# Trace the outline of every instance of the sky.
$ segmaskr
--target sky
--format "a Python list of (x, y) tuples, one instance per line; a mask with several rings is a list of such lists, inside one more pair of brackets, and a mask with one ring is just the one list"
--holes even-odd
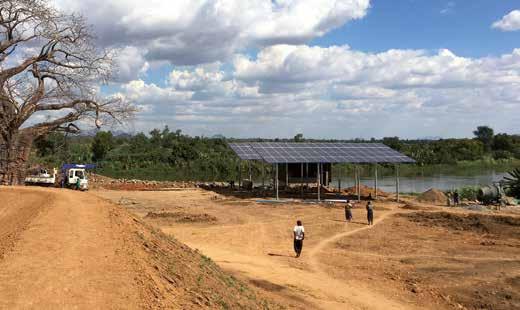
[(148, 131), (166, 126), (192, 135), (238, 137), (289, 138), (301, 132), (305, 137), (343, 139), (397, 136), (404, 138), (445, 137), (469, 137), (478, 125), (489, 125), (497, 132), (520, 133), (520, 1), (516, 0), (371, 0), (112, 0), (52, 0), (59, 9), (83, 14), (92, 25), (100, 47), (114, 50), (116, 54), (113, 82), (101, 87), (104, 96), (118, 96), (135, 104), (141, 111), (122, 129), (133, 132)]

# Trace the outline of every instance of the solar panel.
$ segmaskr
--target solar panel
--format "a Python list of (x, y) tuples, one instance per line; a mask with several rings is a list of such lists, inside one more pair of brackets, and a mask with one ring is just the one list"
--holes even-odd
[(414, 163), (415, 161), (407, 156), (400, 153), (381, 143), (298, 143), (276, 142), (254, 142), (250, 143), (231, 143), (230, 146), (241, 159), (258, 160), (262, 160), (268, 163)]
[(228, 144), (231, 148), (237, 155), (240, 159), (245, 160), (262, 160), (262, 157), (247, 143), (230, 143)]

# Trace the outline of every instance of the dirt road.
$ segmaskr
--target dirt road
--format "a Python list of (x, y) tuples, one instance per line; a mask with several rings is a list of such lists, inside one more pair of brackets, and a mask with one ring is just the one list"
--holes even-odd
[[(349, 224), (344, 223), (342, 209), (319, 207), (315, 205), (260, 205), (247, 201), (213, 200), (210, 192), (197, 190), (176, 192), (122, 192), (108, 191), (95, 193), (102, 196), (124, 204), (132, 211), (146, 218), (147, 212), (172, 211), (174, 216), (184, 213), (189, 223), (169, 222), (168, 218), (154, 218), (149, 221), (158, 225), (165, 232), (171, 234), (191, 247), (197, 249), (217, 262), (221, 267), (243, 277), (253, 284), (270, 293), (291, 308), (342, 309), (419, 309), (418, 305), (404, 295), (388, 294), (367, 282), (349, 278), (339, 279), (322, 268), (324, 260), (323, 253), (337, 241), (350, 235), (367, 232), (374, 228), (388, 216), (393, 213), (392, 209), (381, 209), (376, 211), (375, 226), (369, 227), (364, 223), (365, 214), (364, 208), (360, 205), (354, 210), (354, 216), (357, 220)], [(302, 257), (298, 259), (293, 259), (291, 230), (296, 218), (302, 219), (308, 232)], [(218, 223), (201, 221), (202, 218), (218, 218)], [(205, 217), (196, 215), (205, 214), (210, 213)]]
[[(125, 256), (121, 250), (123, 245), (120, 241), (119, 230), (110, 222), (109, 208), (97, 198), (84, 193), (46, 189), (4, 188), (0, 190), (1, 197), (6, 199), (0, 207), (0, 227), (10, 227), (10, 235), (16, 236), (0, 263), (0, 309), (15, 309), (38, 308), (42, 309), (73, 308), (137, 309), (143, 306), (136, 280), (136, 275), (130, 258)], [(25, 219), (13, 222), (16, 214)]]
[[(261, 289), (289, 308), (302, 309), (509, 309), (519, 307), (520, 293), (520, 218), (502, 214), (470, 212), (462, 209), (443, 208), (424, 204), (400, 205), (390, 201), (376, 201), (375, 225), (367, 227), (364, 204), (355, 205), (354, 222), (345, 224), (343, 209), (331, 206), (300, 203), (274, 204), (259, 204), (253, 199), (221, 195), (203, 190), (182, 190), (167, 192), (102, 191), (95, 193), (119, 203), (148, 222), (215, 260), (220, 266)], [(302, 220), (306, 230), (306, 235), (302, 257), (295, 259), (292, 249), (292, 229), (297, 218)]]

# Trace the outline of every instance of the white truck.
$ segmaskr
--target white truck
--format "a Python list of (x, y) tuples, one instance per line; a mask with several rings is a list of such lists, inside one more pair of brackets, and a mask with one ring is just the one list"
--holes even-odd
[(30, 175), (25, 178), (25, 184), (29, 185), (48, 186), (54, 186), (56, 182), (57, 170), (58, 169), (53, 169), (53, 174), (47, 173), (49, 172), (45, 169), (40, 169), (40, 171), (36, 174)]
[(91, 169), (92, 165), (67, 164), (66, 164), (62, 168), (62, 187), (66, 187), (84, 191), (88, 189), (88, 180), (86, 172), (86, 169)]

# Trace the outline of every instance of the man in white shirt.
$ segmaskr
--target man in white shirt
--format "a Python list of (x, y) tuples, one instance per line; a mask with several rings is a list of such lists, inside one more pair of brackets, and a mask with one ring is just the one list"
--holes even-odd
[(294, 249), (296, 253), (296, 257), (297, 259), (300, 255), (302, 250), (303, 245), (303, 241), (305, 237), (304, 226), (303, 228), (302, 221), (298, 220), (296, 225), (293, 230), (294, 240)]

